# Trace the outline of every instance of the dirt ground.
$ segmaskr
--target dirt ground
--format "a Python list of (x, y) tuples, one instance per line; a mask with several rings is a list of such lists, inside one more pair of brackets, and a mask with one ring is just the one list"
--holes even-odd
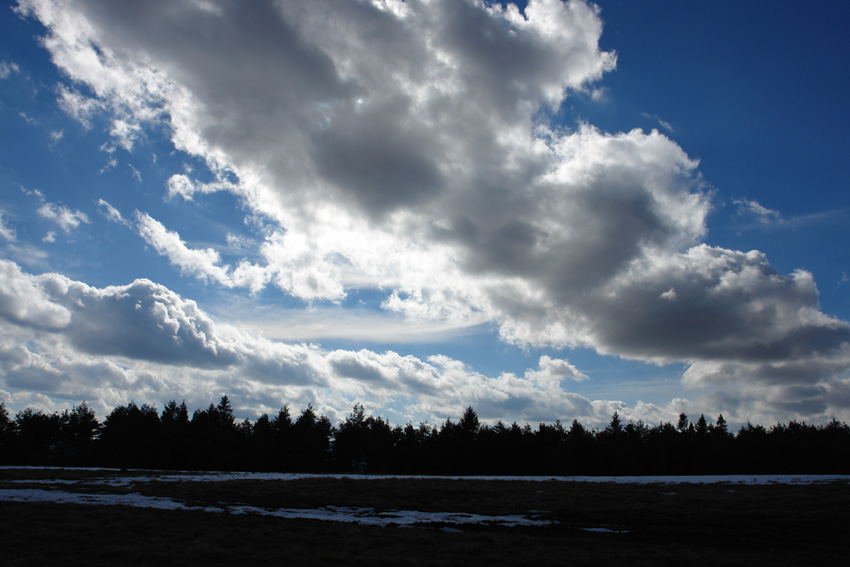
[(0, 554), (2, 565), (278, 565), (282, 564), (345, 565), (616, 565), (763, 565), (842, 564), (850, 554), (848, 511), (850, 507), (850, 485), (844, 483), (797, 485), (678, 484), (674, 485), (421, 479), (364, 480), (319, 478), (287, 481), (159, 482), (130, 483), (119, 487), (100, 484), (29, 484), (21, 481), (42, 479), (79, 480), (104, 473), (65, 471), (4, 471), (0, 471), (0, 488), (33, 488), (92, 493), (140, 494), (170, 498), (192, 506), (248, 505), (263, 508), (369, 507), (374, 509), (532, 516), (553, 521), (547, 526), (454, 525), (434, 523), (410, 527), (379, 527), (347, 523), (195, 511), (67, 504), (0, 502)]

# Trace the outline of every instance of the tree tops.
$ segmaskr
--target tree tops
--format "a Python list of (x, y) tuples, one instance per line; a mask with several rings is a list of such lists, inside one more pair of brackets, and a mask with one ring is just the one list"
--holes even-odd
[(119, 467), (181, 469), (231, 469), (265, 471), (329, 471), (422, 474), (527, 474), (542, 475), (619, 474), (850, 473), (850, 427), (835, 420), (821, 427), (794, 421), (767, 428), (749, 423), (734, 434), (730, 432), (722, 414), (713, 423), (702, 414), (694, 423), (682, 413), (675, 424), (666, 421), (654, 426), (641, 422), (625, 421), (615, 412), (605, 429), (589, 430), (575, 418), (567, 429), (559, 422), (534, 427), (512, 423), (482, 424), (472, 406), (468, 406), (457, 423), (448, 418), (440, 427), (428, 424), (393, 426), (384, 418), (368, 415), (362, 404), (355, 404), (350, 414), (336, 426), (309, 405), (293, 419), (286, 404), (274, 415), (263, 414), (254, 421), (237, 421), (229, 397), (189, 415), (185, 402), (168, 401), (160, 413), (153, 405), (133, 403), (114, 408), (101, 424), (85, 402), (61, 413), (48, 414), (27, 408), (12, 416), (0, 402), (0, 464), (37, 465), (95, 465)]

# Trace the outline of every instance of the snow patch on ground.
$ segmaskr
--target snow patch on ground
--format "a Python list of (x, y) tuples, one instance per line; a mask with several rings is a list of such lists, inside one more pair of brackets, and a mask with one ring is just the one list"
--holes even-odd
[[(166, 482), (223, 482), (239, 480), (268, 481), (287, 481), (305, 479), (326, 479), (371, 480), (406, 479), (547, 482), (546, 481), (633, 484), (734, 484), (757, 485), (780, 484), (814, 484), (838, 482), (850, 482), (850, 475), (679, 475), (637, 476), (450, 476), (394, 475), (327, 474), (295, 473), (221, 472), (176, 471), (171, 472), (132, 470), (127, 472), (151, 473), (132, 476), (112, 476), (100, 478), (89, 478), (84, 481), (66, 480), (18, 481), (27, 483), (72, 484), (79, 482), (105, 484), (111, 486), (122, 486), (153, 481)], [(66, 469), (59, 467), (21, 467), (5, 466), (0, 469), (72, 470), (100, 471), (114, 473), (119, 469), (76, 468)]]
[(172, 510), (181, 510), (202, 509), (186, 506), (169, 498), (145, 496), (140, 494), (102, 494), (80, 493), (35, 489), (0, 489), (0, 501), (18, 502), (72, 504), (102, 505), (112, 505)]
[(19, 502), (125, 506), (166, 510), (190, 510), (223, 513), (260, 515), (288, 519), (303, 519), (342, 522), (384, 527), (392, 525), (407, 526), (434, 524), (467, 525), (499, 525), (508, 527), (552, 525), (552, 521), (532, 518), (520, 515), (491, 516), (465, 513), (441, 512), (427, 512), (404, 510), (392, 510), (378, 511), (373, 508), (361, 508), (329, 506), (314, 509), (274, 508), (270, 509), (244, 505), (198, 507), (186, 505), (168, 498), (148, 496), (136, 493), (128, 494), (100, 494), (78, 493), (37, 489), (0, 489), (0, 501)]
[[(456, 512), (426, 512), (410, 510), (385, 510), (332, 506), (310, 509), (284, 508), (266, 508), (244, 505), (191, 506), (169, 498), (130, 493), (115, 494), (103, 493), (83, 493), (36, 488), (0, 489), (0, 501), (121, 506), (167, 510), (190, 510), (217, 513), (248, 514), (290, 519), (302, 519), (354, 523), (373, 526), (397, 526), (401, 527), (438, 526), (447, 531), (459, 531), (449, 526), (475, 525), (524, 526), (546, 526), (554, 522), (536, 516), (512, 515), (491, 516)], [(240, 480), (265, 481), (288, 481), (302, 479), (349, 479), (356, 480), (413, 479), (534, 482), (552, 481), (581, 483), (668, 484), (793, 485), (802, 485), (837, 482), (850, 482), (850, 475), (710, 475), (688, 476), (583, 476), (560, 477), (538, 476), (427, 476), (224, 472), (193, 472), (123, 471), (138, 474), (116, 475), (117, 469), (66, 469), (104, 472), (103, 476), (80, 479), (5, 480), (6, 484), (44, 485), (70, 487), (74, 485), (124, 487), (152, 482), (224, 482)], [(602, 533), (628, 533), (601, 527), (597, 528), (578, 528), (584, 531)], [(26, 468), (62, 471), (60, 467), (0, 467), (6, 470)], [(676, 492), (662, 492), (674, 496)]]

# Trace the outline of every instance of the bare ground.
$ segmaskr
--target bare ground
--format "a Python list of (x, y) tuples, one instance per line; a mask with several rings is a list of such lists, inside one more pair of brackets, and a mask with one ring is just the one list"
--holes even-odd
[(9, 481), (100, 478), (104, 472), (5, 470), (0, 471), (0, 488), (35, 487), (77, 492), (134, 493), (171, 498), (191, 506), (249, 505), (267, 509), (335, 506), (539, 517), (554, 521), (550, 526), (519, 527), (429, 524), (417, 527), (378, 527), (346, 523), (179, 510), (159, 510), (113, 506), (0, 502), (0, 563), (7, 565), (196, 565), (342, 564), (347, 565), (612, 565), (626, 562), (630, 565), (761, 565), (842, 564), (850, 554), (849, 537), (850, 486), (846, 483), (756, 486), (720, 484), (643, 485), (566, 482), (486, 481), (431, 479), (358, 480), (350, 479), (311, 479), (284, 481), (148, 482), (112, 487), (101, 484), (39, 485)]

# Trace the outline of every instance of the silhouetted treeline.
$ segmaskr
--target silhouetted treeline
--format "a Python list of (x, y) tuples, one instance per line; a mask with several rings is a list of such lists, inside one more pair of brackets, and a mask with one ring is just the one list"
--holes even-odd
[(147, 404), (118, 406), (100, 423), (85, 402), (61, 413), (47, 414), (27, 408), (12, 417), (0, 402), (0, 465), (101, 466), (127, 468), (419, 474), (568, 475), (757, 474), (850, 473), (850, 427), (836, 420), (817, 426), (793, 421), (768, 428), (748, 424), (735, 433), (729, 431), (722, 415), (712, 422), (701, 415), (694, 423), (683, 413), (675, 425), (666, 421), (654, 426), (639, 422), (623, 423), (617, 412), (604, 429), (590, 430), (574, 419), (567, 428), (560, 422), (537, 426), (498, 423), (493, 426), (482, 425), (473, 407), (468, 407), (459, 421), (446, 420), (442, 425), (394, 426), (384, 419), (367, 415), (362, 405), (355, 405), (350, 415), (336, 426), (309, 406), (294, 417), (285, 405), (275, 416), (263, 414), (255, 421), (237, 421), (228, 397), (190, 415), (185, 403), (168, 402), (161, 411)]

